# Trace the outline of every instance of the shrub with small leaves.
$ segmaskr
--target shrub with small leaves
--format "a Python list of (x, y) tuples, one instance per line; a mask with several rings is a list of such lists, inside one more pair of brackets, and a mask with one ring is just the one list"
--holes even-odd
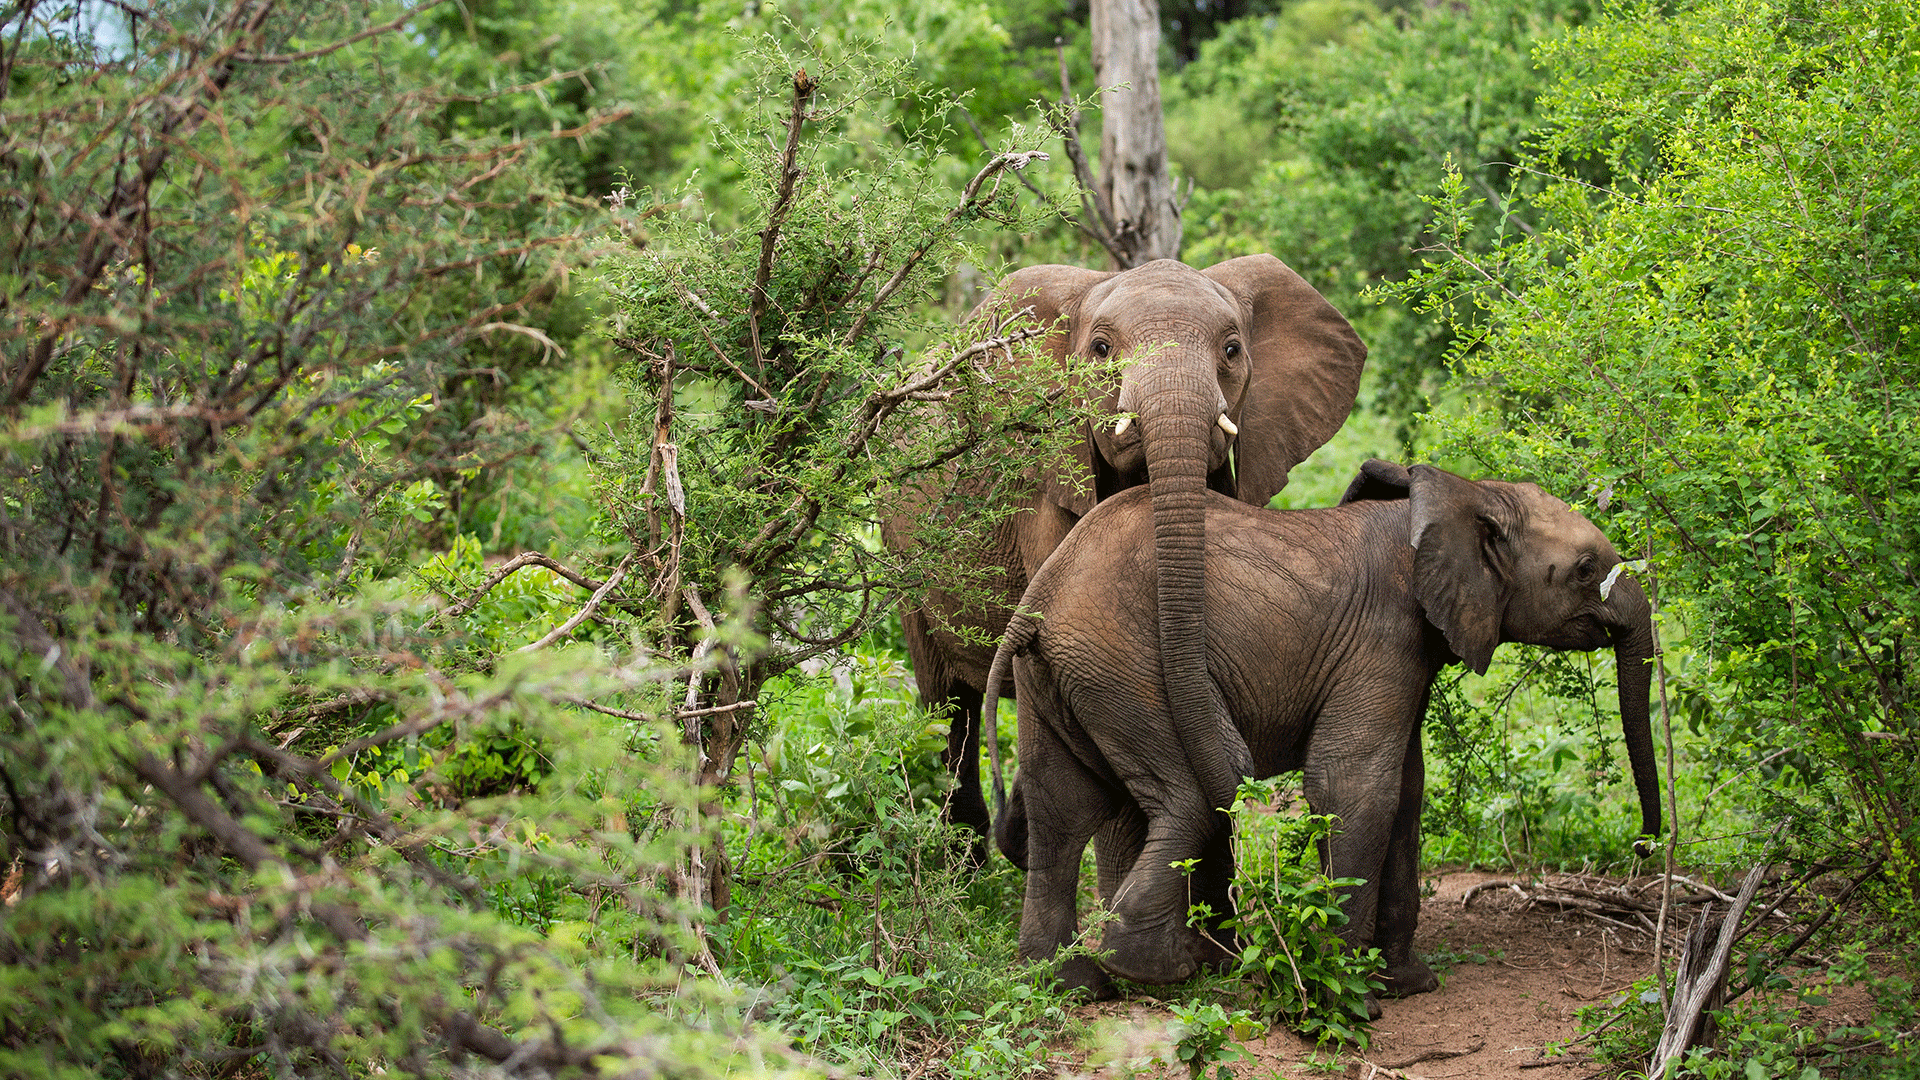
[(1169, 1010), (1175, 1019), (1172, 1030), (1175, 1056), (1194, 1080), (1210, 1075), (1215, 1080), (1232, 1080), (1233, 1074), (1228, 1062), (1255, 1060), (1240, 1044), (1263, 1035), (1267, 1026), (1247, 1010), (1239, 1009), (1229, 1012), (1217, 1002), (1171, 1003)]
[(1370, 978), (1382, 965), (1377, 949), (1356, 954), (1346, 948), (1336, 930), (1348, 921), (1341, 904), (1343, 890), (1359, 885), (1359, 879), (1331, 878), (1320, 871), (1318, 848), (1333, 828), (1333, 818), (1321, 815), (1292, 816), (1272, 810), (1276, 801), (1298, 793), (1289, 775), (1243, 783), (1230, 810), (1234, 823), (1236, 857), (1234, 926), (1241, 945), (1238, 973), (1255, 987), (1257, 1012), (1322, 1041), (1354, 1042), (1364, 1047), (1368, 1039), (1366, 995), (1378, 986)]

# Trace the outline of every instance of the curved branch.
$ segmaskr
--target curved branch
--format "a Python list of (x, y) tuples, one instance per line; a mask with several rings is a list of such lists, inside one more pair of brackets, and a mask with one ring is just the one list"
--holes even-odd
[(625, 577), (635, 557), (634, 553), (630, 551), (612, 573), (608, 579), (592, 596), (579, 612), (538, 640), (515, 650), (517, 654), (536, 651), (549, 645), (570, 633), (587, 619), (591, 617), (605, 599)]

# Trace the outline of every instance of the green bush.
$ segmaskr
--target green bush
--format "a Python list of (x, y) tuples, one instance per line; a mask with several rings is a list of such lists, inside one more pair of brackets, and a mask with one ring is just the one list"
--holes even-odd
[(1336, 930), (1348, 921), (1341, 906), (1342, 891), (1360, 883), (1357, 879), (1329, 878), (1320, 871), (1320, 847), (1333, 828), (1333, 819), (1320, 815), (1293, 815), (1272, 809), (1280, 794), (1298, 797), (1293, 773), (1283, 777), (1243, 783), (1230, 810), (1235, 832), (1234, 928), (1240, 943), (1238, 974), (1253, 985), (1256, 1012), (1322, 1041), (1352, 1042), (1364, 1047), (1368, 1039), (1367, 993), (1379, 987), (1371, 978), (1383, 963), (1377, 949), (1356, 954), (1346, 949)]
[(946, 728), (911, 701), (898, 654), (862, 648), (841, 670), (769, 686), (770, 733), (745, 755), (754, 791), (736, 789), (732, 811), (753, 824), (729, 832), (742, 857), (729, 922), (714, 930), (728, 974), (764, 989), (767, 1018), (803, 1048), (849, 1066), (884, 1069), (909, 1061), (942, 1061), (957, 1076), (1016, 1076), (1075, 1024), (1044, 973), (1014, 960), (1021, 875), (1001, 859), (976, 868), (970, 857), (972, 834), (940, 821), (946, 778), (938, 763)]
[[(564, 195), (528, 156), (554, 136), (438, 127), (458, 104), (532, 108), (537, 91), (406, 77), (418, 43), (366, 4), (11, 4), (0, 17), (6, 309), (0, 324), (0, 773), (10, 809), (0, 820), (0, 864), (10, 869), (0, 948), (0, 1074), (48, 1076), (458, 1074), (483, 1061), (507, 1073), (575, 1071), (593, 1061), (642, 1073), (780, 1072), (740, 1039), (729, 987), (686, 979), (698, 915), (659, 895), (689, 839), (673, 830), (629, 831), (625, 808), (649, 798), (690, 816), (684, 760), (629, 753), (631, 730), (566, 703), (650, 688), (671, 673), (645, 661), (474, 649), (461, 617), (408, 572), (446, 517), (454, 481), (529, 450), (538, 418), (459, 398), (459, 384), (502, 333), (527, 337), (605, 219)], [(533, 641), (579, 592), (476, 618), (474, 629), (513, 647)], [(579, 140), (607, 117), (585, 108)]]
[[(1485, 0), (1468, 4), (1424, 4), (1387, 12), (1347, 0), (1309, 0), (1270, 17), (1233, 23), (1209, 47), (1206, 64), (1194, 65), (1176, 83), (1169, 104), (1169, 147), (1183, 147), (1188, 117), (1205, 117), (1225, 131), (1193, 139), (1194, 173), (1201, 185), (1186, 213), (1189, 259), (1203, 263), (1252, 252), (1271, 251), (1297, 270), (1350, 318), (1369, 347), (1369, 403), (1400, 428), (1396, 443), (1408, 440), (1417, 408), (1450, 376), (1445, 361), (1456, 331), (1449, 325), (1419, 318), (1409, 304), (1381, 304), (1367, 289), (1408, 276), (1429, 244), (1427, 195), (1442, 161), (1451, 156), (1484, 203), (1474, 209), (1476, 252), (1491, 249), (1493, 236), (1533, 229), (1538, 215), (1524, 197), (1545, 183), (1524, 169), (1533, 143), (1552, 125), (1534, 103), (1551, 81), (1534, 60), (1535, 47), (1587, 18), (1588, 0)], [(1554, 159), (1558, 171), (1605, 183), (1600, 163)], [(1216, 163), (1213, 158), (1250, 144), (1259, 150)]]
[[(1485, 407), (1433, 415), (1449, 451), (1573, 496), (1629, 556), (1643, 557), (1669, 633), (1686, 644), (1685, 676), (1662, 699), (1669, 715), (1706, 733), (1706, 762), (1738, 784), (1729, 795), (1795, 859), (1862, 871), (1877, 942), (1898, 965), (1920, 952), (1920, 712), (1912, 692), (1920, 585), (1912, 573), (1920, 531), (1920, 284), (1920, 149), (1908, 133), (1920, 102), (1920, 21), (1909, 4), (1865, 0), (1822, 5), (1701, 1), (1669, 7), (1619, 7), (1542, 49), (1558, 80), (1541, 102), (1549, 130), (1531, 160), (1545, 173), (1558, 161), (1594, 161), (1614, 179), (1605, 187), (1564, 175), (1528, 198), (1540, 227), (1489, 246), (1473, 226), (1482, 201), (1458, 172), (1447, 177), (1434, 230), (1441, 256), (1407, 289), (1462, 333), (1454, 358)], [(1738, 856), (1746, 863), (1783, 857), (1755, 845)]]

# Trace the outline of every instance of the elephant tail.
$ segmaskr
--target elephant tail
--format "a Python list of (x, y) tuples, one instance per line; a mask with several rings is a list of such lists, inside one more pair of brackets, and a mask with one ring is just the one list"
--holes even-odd
[(990, 667), (982, 699), (981, 732), (988, 751), (992, 775), (992, 815), (996, 826), (1004, 826), (1007, 804), (1007, 795), (1003, 777), (1003, 766), (997, 734), (997, 718), (1002, 686), (1009, 676), (1013, 657), (1031, 645), (1038, 631), (1038, 621), (1024, 613), (1016, 613), (1010, 621), (997, 649)]

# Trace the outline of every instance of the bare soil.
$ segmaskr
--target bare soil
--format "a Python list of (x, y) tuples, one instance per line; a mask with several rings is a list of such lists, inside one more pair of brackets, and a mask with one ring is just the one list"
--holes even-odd
[[(1530, 902), (1513, 889), (1476, 887), (1512, 876), (1468, 871), (1441, 874), (1423, 905), (1416, 948), (1443, 976), (1443, 986), (1433, 993), (1385, 1002), (1368, 1049), (1325, 1050), (1283, 1029), (1244, 1045), (1258, 1060), (1230, 1063), (1234, 1077), (1297, 1079), (1341, 1077), (1359, 1080), (1587, 1080), (1615, 1072), (1594, 1062), (1585, 1043), (1565, 1046), (1580, 1035), (1576, 1010), (1609, 1000), (1651, 971), (1654, 934), (1640, 928), (1603, 921), (1585, 912)], [(1139, 998), (1081, 1006), (1081, 1016), (1107, 1032), (1108, 1059), (1140, 1059), (1167, 1052), (1168, 1009), (1152, 999)], [(1187, 1070), (1162, 1065), (1142, 1072), (1103, 1064), (1097, 1058), (1060, 1068), (1062, 1075), (1137, 1075), (1184, 1079)], [(1690, 914), (1681, 912), (1665, 937), (1670, 958)], [(1565, 1048), (1550, 1058), (1546, 1050), (1557, 1045)]]

